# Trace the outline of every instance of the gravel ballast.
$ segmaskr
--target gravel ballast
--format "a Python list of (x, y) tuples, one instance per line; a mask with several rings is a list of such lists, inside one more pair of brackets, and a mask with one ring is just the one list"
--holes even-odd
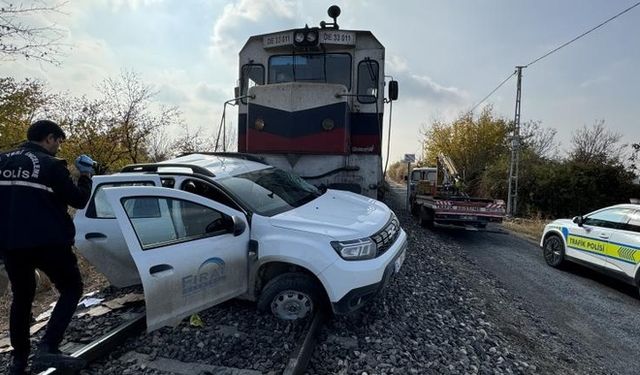
[(293, 322), (282, 321), (268, 314), (260, 314), (256, 311), (255, 304), (237, 300), (233, 300), (207, 310), (198, 314), (204, 326), (200, 327), (191, 326), (188, 318), (175, 328), (167, 327), (130, 339), (107, 358), (95, 363), (81, 373), (89, 374), (159, 373), (149, 368), (142, 362), (130, 360), (132, 351), (146, 355), (146, 360), (162, 359), (170, 359), (186, 363), (196, 363), (216, 366), (224, 368), (253, 370), (268, 374), (280, 374), (287, 363), (288, 358), (303, 330), (307, 321)]
[(334, 318), (322, 333), (317, 347), (308, 369), (309, 374), (567, 374), (604, 374), (609, 372), (598, 365), (590, 355), (560, 336), (539, 317), (523, 308), (517, 297), (508, 294), (489, 274), (478, 268), (461, 248), (438, 239), (430, 230), (421, 228), (403, 207), (403, 195), (396, 193), (387, 203), (396, 213), (410, 240), (407, 257), (401, 270), (371, 305), (355, 316)]

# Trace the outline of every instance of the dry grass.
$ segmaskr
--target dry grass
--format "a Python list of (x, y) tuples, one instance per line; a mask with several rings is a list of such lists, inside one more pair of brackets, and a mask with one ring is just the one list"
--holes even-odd
[[(50, 308), (50, 304), (56, 301), (58, 297), (58, 293), (44, 274), (39, 280), (38, 287), (32, 310), (33, 316), (37, 316)], [(90, 291), (99, 290), (109, 285), (105, 277), (99, 273), (80, 255), (76, 252), (78, 259), (78, 263), (83, 279), (85, 293)], [(11, 300), (11, 294), (9, 287), (4, 292), (0, 291), (0, 338), (5, 336), (8, 332), (9, 318), (9, 312)]]
[(503, 226), (508, 229), (519, 234), (524, 236), (536, 242), (540, 241), (541, 236), (543, 232), (545, 225), (551, 221), (537, 218), (532, 219), (512, 218), (503, 220)]

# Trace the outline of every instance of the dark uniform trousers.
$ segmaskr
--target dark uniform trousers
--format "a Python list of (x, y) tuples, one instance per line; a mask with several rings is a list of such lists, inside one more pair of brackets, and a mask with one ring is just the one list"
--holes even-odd
[(30, 350), (30, 339), (31, 309), (35, 294), (36, 286), (35, 270), (38, 269), (44, 272), (59, 292), (60, 296), (48, 322), (46, 331), (41, 343), (45, 345), (52, 350), (57, 350), (66, 329), (74, 313), (82, 293), (83, 287), (81, 276), (77, 264), (77, 260), (70, 246), (63, 246), (55, 248), (36, 248), (8, 251), (4, 253), (5, 266), (11, 285), (13, 297), (10, 314), (10, 338), (14, 351), (14, 358), (27, 360)]

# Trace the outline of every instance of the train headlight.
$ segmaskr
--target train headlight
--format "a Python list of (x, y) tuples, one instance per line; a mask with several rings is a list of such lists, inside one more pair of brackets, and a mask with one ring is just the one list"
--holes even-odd
[(257, 118), (254, 123), (255, 129), (260, 131), (264, 129), (265, 125), (264, 120), (261, 118)]
[(335, 124), (333, 120), (329, 118), (327, 118), (322, 121), (322, 128), (326, 131), (328, 131), (332, 130), (335, 126)]
[(293, 38), (294, 46), (299, 47), (317, 47), (319, 42), (319, 28), (310, 28), (306, 27), (303, 29), (294, 30), (293, 34)]
[(318, 37), (318, 35), (316, 31), (310, 31), (310, 32), (306, 34), (306, 41), (310, 43), (314, 43), (317, 41)]

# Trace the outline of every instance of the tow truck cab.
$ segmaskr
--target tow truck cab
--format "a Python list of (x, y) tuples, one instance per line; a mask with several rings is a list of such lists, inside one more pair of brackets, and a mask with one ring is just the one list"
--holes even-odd
[(382, 202), (346, 191), (328, 190), (323, 193), (297, 176), (263, 163), (248, 155), (224, 153), (220, 154), (194, 154), (155, 164), (130, 166), (115, 175), (95, 176), (92, 195), (86, 208), (76, 213), (76, 246), (82, 255), (115, 286), (122, 287), (142, 283), (146, 299), (148, 330), (167, 325), (175, 325), (188, 315), (235, 297), (256, 301), (260, 310), (270, 311), (281, 319), (300, 319), (323, 305), (330, 306), (334, 313), (347, 314), (361, 307), (373, 297), (400, 268), (405, 257), (407, 238), (394, 213)]

